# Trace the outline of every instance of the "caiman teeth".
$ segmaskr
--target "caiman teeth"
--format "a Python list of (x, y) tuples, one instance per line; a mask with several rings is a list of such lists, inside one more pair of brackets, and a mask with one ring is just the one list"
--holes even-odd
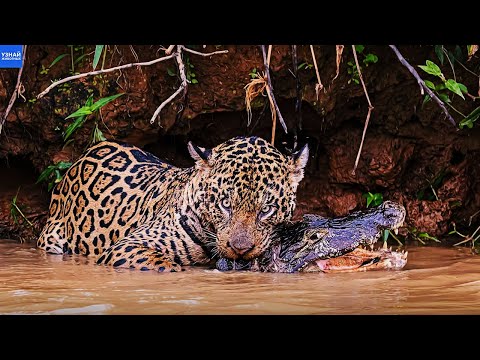
[(394, 235), (398, 235), (398, 228), (397, 228), (392, 231), (396, 234)]

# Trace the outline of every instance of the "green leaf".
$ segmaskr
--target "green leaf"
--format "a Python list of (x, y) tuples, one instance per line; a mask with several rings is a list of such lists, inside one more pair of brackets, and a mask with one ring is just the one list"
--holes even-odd
[(440, 77), (443, 76), (443, 75), (439, 67), (433, 62), (429, 60), (426, 60), (426, 65), (419, 65), (420, 68), (429, 74)]
[(448, 79), (445, 84), (447, 88), (464, 99), (465, 100), (464, 96), (460, 88), (460, 87), (456, 81), (452, 79)]
[(365, 64), (372, 63), (376, 63), (378, 60), (378, 56), (374, 54), (370, 53), (369, 54), (368, 53), (363, 61)]
[(451, 101), (448, 95), (443, 93), (438, 93), (438, 97), (444, 102), (446, 103), (450, 103)]
[(70, 168), (72, 164), (71, 162), (67, 162), (61, 161), (56, 164), (57, 168), (61, 170), (65, 170)]
[(298, 65), (297, 69), (300, 70), (305, 67), (307, 63), (305, 62), (303, 63), (302, 63), (299, 65)]
[(468, 93), (468, 89), (467, 88), (464, 84), (460, 83), (457, 82), (457, 83), (459, 87), (463, 94), (464, 92), (465, 94)]
[(63, 54), (62, 54), (56, 57), (52, 62), (49, 67), (50, 69), (53, 66), (66, 56), (70, 54), (65, 53)]
[(379, 193), (375, 193), (373, 197), (373, 202), (375, 207), (376, 206), (380, 205), (383, 201), (383, 195)]
[(431, 97), (427, 94), (426, 94), (422, 103), (422, 107), (429, 101), (431, 100)]
[(357, 53), (362, 53), (365, 47), (364, 45), (355, 45), (355, 49)]
[(441, 83), (435, 86), (435, 91), (440, 91), (446, 89), (446, 87), (444, 83)]
[(76, 59), (75, 58), (74, 65), (78, 63), (84, 58), (88, 55), (86, 54), (84, 54), (80, 56)]
[(176, 76), (176, 73), (169, 67), (168, 66), (167, 71), (168, 75), (171, 76)]
[(191, 80), (192, 85), (193, 84), (197, 84), (198, 82), (198, 80), (194, 78)]
[(435, 85), (433, 84), (434, 83), (428, 80), (424, 80), (426, 86), (431, 89), (434, 90), (435, 90)]
[(95, 70), (97, 66), (101, 55), (104, 47), (104, 45), (96, 45), (95, 50), (93, 62), (93, 70)]
[(90, 106), (83, 106), (76, 111), (65, 118), (66, 119), (82, 116), (90, 115), (93, 112)]
[(348, 61), (350, 62), (347, 62), (347, 65), (352, 67), (355, 66), (356, 66), (352, 61)]
[(64, 141), (67, 141), (72, 134), (85, 123), (86, 116), (80, 116), (71, 124), (69, 125), (65, 131), (64, 136)]
[(36, 182), (37, 184), (48, 179), (54, 170), (54, 165), (49, 165), (39, 176)]
[(442, 66), (444, 63), (444, 58), (443, 45), (435, 45), (434, 49), (437, 56)]
[(196, 76), (196, 74), (192, 72), (191, 74), (190, 72), (190, 77), (193, 78), (197, 77)]
[(389, 230), (384, 230), (383, 237), (384, 242), (386, 242), (388, 238), (390, 233)]
[(108, 97), (102, 98), (96, 102), (91, 106), (91, 111), (93, 112), (104, 106), (110, 102), (114, 100), (123, 95), (125, 94), (123, 93), (118, 93), (120, 94), (113, 95)]
[(459, 126), (462, 130), (464, 126), (467, 126), (468, 128), (472, 128), (475, 121), (477, 121), (480, 116), (480, 107), (478, 107), (475, 109), (460, 122), (459, 125)]

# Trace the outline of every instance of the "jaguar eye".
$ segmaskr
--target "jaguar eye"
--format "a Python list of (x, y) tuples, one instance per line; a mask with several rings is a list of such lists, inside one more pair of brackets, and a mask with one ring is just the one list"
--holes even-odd
[(226, 211), (229, 211), (231, 206), (231, 202), (229, 198), (225, 198), (221, 200), (220, 203), (221, 208)]
[(274, 213), (275, 207), (271, 205), (263, 205), (261, 209), (260, 210), (259, 217), (262, 221), (263, 220), (269, 217)]

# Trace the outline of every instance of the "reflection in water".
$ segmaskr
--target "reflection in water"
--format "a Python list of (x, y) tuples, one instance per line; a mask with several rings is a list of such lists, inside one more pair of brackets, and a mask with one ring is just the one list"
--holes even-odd
[(402, 271), (377, 271), (353, 273), (306, 274), (274, 274), (241, 272), (226, 273), (198, 268), (179, 273), (158, 273), (98, 266), (90, 259), (84, 257), (47, 255), (31, 246), (0, 239), (0, 314), (480, 314), (480, 256), (472, 255), (466, 248), (410, 247), (407, 266)]

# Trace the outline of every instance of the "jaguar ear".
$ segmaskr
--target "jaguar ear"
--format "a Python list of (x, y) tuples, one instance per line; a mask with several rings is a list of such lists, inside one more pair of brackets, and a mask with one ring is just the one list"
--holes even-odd
[(209, 161), (211, 157), (212, 151), (212, 150), (201, 147), (194, 144), (190, 141), (189, 143), (188, 141), (188, 150), (191, 156), (195, 161), (197, 165), (202, 167), (207, 166), (209, 166)]
[(291, 163), (291, 168), (290, 179), (294, 185), (298, 185), (299, 182), (303, 179), (304, 175), (304, 169), (308, 161), (309, 155), (309, 151), (308, 144), (305, 144), (301, 149), (296, 152), (292, 154)]

